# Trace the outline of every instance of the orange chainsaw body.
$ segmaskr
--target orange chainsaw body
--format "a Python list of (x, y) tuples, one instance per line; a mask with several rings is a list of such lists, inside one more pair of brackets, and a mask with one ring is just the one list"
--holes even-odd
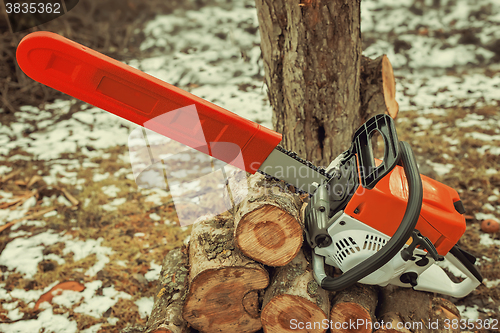
[[(373, 228), (391, 237), (397, 229), (404, 215), (408, 198), (408, 186), (403, 168), (397, 164), (393, 170), (379, 181), (374, 188), (370, 190), (359, 186), (347, 205), (345, 209), (345, 213)], [(460, 200), (458, 193), (453, 189), (428, 177), (421, 175), (423, 190), (423, 200), (420, 215), (416, 228), (432, 242), (440, 255), (446, 255), (449, 251), (458, 241), (465, 231), (466, 227), (465, 217), (456, 210), (454, 203)]]

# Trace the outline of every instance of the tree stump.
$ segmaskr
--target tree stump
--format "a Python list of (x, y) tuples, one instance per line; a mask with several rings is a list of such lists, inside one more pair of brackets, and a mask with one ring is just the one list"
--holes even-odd
[(299, 196), (289, 190), (285, 183), (268, 179), (258, 173), (250, 178), (247, 197), (241, 202), (235, 217), (235, 243), (244, 255), (266, 265), (273, 266), (283, 266), (290, 262), (298, 253), (303, 243), (303, 224), (300, 214), (302, 202)]
[[(376, 331), (378, 333), (410, 333), (417, 332), (421, 333), (436, 332), (443, 332), (456, 333), (460, 332), (459, 324), (457, 329), (452, 329), (451, 324), (452, 319), (460, 321), (460, 314), (458, 310), (451, 302), (441, 298), (432, 296), (433, 294), (425, 292), (418, 292), (408, 288), (404, 288), (389, 286), (382, 290), (381, 304), (378, 315), (381, 328)], [(449, 329), (445, 329), (445, 320), (449, 320)]]
[(277, 268), (270, 286), (265, 292), (261, 317), (263, 327), (265, 333), (300, 332), (326, 332), (328, 326), (329, 296), (327, 291), (319, 287), (313, 277), (312, 269), (301, 250), (298, 255), (286, 266)]
[(378, 287), (369, 285), (355, 284), (354, 286), (337, 292), (333, 301), (333, 305), (330, 312), (331, 332), (336, 333), (352, 332), (351, 323), (356, 323), (357, 331), (361, 333), (372, 332), (373, 322), (376, 321), (375, 312), (378, 299)]
[(269, 282), (268, 272), (259, 264), (242, 255), (240, 251), (235, 247), (233, 239), (234, 220), (231, 214), (227, 212), (220, 215), (199, 220), (193, 225), (190, 241), (189, 257), (190, 267), (189, 279), (190, 283), (189, 291), (182, 312), (183, 318), (194, 328), (202, 332), (254, 332), (259, 330), (262, 326), (259, 316), (258, 290), (266, 288)]
[(189, 332), (186, 321), (182, 317), (182, 310), (188, 287), (188, 249), (184, 247), (170, 250), (163, 260), (162, 268), (154, 300), (153, 310), (146, 325), (145, 333), (161, 332), (172, 333), (185, 333)]
[(385, 113), (389, 114), (392, 118), (396, 118), (399, 110), (399, 106), (395, 98), (396, 88), (395, 83), (395, 79), (392, 66), (387, 56), (383, 55), (375, 59), (371, 59), (362, 55), (361, 66), (361, 86), (360, 90), (361, 98), (361, 103), (360, 114), (364, 121), (377, 114)]

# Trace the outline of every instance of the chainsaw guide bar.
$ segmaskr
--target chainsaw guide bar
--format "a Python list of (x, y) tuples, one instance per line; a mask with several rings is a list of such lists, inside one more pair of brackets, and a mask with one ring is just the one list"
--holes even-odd
[(288, 185), (293, 186), (297, 193), (307, 193), (311, 195), (315, 192), (319, 185), (331, 178), (324, 168), (316, 166), (310, 162), (301, 158), (294, 152), (288, 150), (278, 145), (268, 157), (261, 166), (258, 171), (266, 176), (279, 181), (285, 181)]

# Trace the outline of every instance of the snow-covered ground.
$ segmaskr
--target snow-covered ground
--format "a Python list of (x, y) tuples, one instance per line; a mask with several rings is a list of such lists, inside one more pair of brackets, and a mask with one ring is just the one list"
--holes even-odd
[[(472, 128), (471, 138), (485, 143), (477, 151), (499, 156), (500, 149), (490, 144), (500, 138), (499, 90), (500, 84), (500, 3), (493, 1), (428, 1), (362, 0), (362, 30), (366, 47), (364, 54), (371, 57), (387, 54), (394, 68), (397, 84), (397, 99), (401, 112), (415, 110), (422, 114), (415, 123), (422, 132), (438, 129), (439, 125), (428, 120), (426, 115), (448, 115), (455, 107), (470, 108), (470, 114), (455, 121), (458, 129)], [(147, 25), (146, 32), (148, 36), (140, 48), (155, 53), (153, 57), (131, 61), (130, 65), (215, 103), (242, 116), (271, 128), (271, 110), (262, 78), (264, 74), (260, 53), (257, 16), (253, 1), (244, 0), (223, 8), (211, 6), (195, 11), (178, 11), (170, 15), (159, 15)], [(119, 145), (126, 146), (129, 134), (137, 127), (99, 109), (69, 101), (57, 101), (41, 110), (31, 106), (23, 106), (16, 114), (17, 122), (0, 126), (0, 178), (15, 170), (9, 166), (12, 162), (32, 159), (42, 161), (49, 166), (50, 173), (40, 173), (48, 185), (64, 185), (83, 191), (88, 184), (87, 179), (78, 179), (76, 171), (83, 168), (94, 170), (93, 183), (103, 183), (101, 190), (110, 200), (104, 209), (110, 211), (126, 202), (127, 194), (105, 182), (110, 177), (125, 180), (134, 180), (132, 167), (125, 167), (113, 174), (100, 173), (95, 159), (108, 159), (112, 155), (104, 150)], [(0, 302), (5, 318), (15, 322), (0, 324), (0, 332), (36, 332), (45, 327), (45, 332), (77, 332), (77, 325), (67, 312), (52, 311), (55, 305), (94, 317), (103, 318), (104, 313), (121, 299), (130, 299), (132, 295), (115, 290), (113, 286), (103, 287), (96, 273), (110, 263), (110, 258), (117, 250), (102, 244), (102, 238), (76, 239), (68, 232), (52, 231), (37, 232), (37, 228), (45, 228), (58, 213), (53, 210), (38, 218), (19, 222), (3, 233), (9, 233), (9, 242), (0, 254), (0, 265), (7, 268), (1, 272), (4, 282), (9, 275), (16, 274), (28, 279), (36, 274), (42, 261), (50, 259), (62, 265), (66, 260), (78, 261), (92, 256), (94, 262), (85, 272), (84, 292), (65, 291), (40, 307), (44, 310), (35, 318), (25, 318), (20, 310), (20, 302), (32, 309), (38, 299), (61, 280), (31, 291), (18, 287), (8, 292), (0, 282)], [(0, 209), (0, 226), (25, 216), (36, 203), (33, 196), (14, 208)], [(485, 208), (488, 214), (476, 215), (477, 219), (500, 217), (497, 192)], [(141, 317), (145, 317), (151, 310), (153, 298), (134, 299)], [(446, 175), (454, 166), (453, 162), (445, 163), (428, 160), (438, 175)], [(165, 191), (133, 189), (147, 194), (152, 205), (169, 195)], [(118, 319), (108, 315), (101, 322), (88, 328), (82, 332), (98, 332), (104, 322), (112, 326)], [(152, 261), (145, 276), (148, 281), (157, 280), (160, 266)], [(460, 310), (466, 318), (476, 319), (481, 309), (463, 306)], [(489, 116), (474, 113), (474, 107), (493, 106), (497, 112)], [(500, 248), (500, 244), (488, 235), (481, 235), (482, 245)], [(0, 204), (15, 199), (12, 193), (0, 191)], [(61, 255), (43, 252), (46, 247), (59, 244)], [(80, 151), (84, 157), (78, 160), (69, 159), (64, 156)], [(169, 223), (153, 212), (149, 217), (157, 223)], [(53, 200), (69, 207), (71, 203), (61, 195)], [(126, 164), (129, 160), (126, 153), (119, 157)], [(499, 172), (493, 168), (486, 171), (492, 174)], [(20, 230), (28, 225), (30, 231)], [(496, 283), (489, 281), (491, 287), (496, 287)]]

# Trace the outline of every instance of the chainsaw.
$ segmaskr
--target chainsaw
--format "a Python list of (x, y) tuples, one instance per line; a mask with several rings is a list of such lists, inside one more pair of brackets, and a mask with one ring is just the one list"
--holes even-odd
[[(322, 288), (333, 291), (344, 289), (357, 282), (385, 286), (389, 284), (464, 298), (481, 283), (482, 278), (475, 265), (475, 257), (456, 245), (466, 228), (464, 207), (456, 191), (447, 186), (420, 174), (411, 148), (407, 143), (398, 141), (393, 119), (386, 115), (377, 115), (369, 119), (355, 134), (350, 148), (339, 156), (326, 168), (317, 167), (279, 146), (281, 135), (147, 74), (56, 34), (47, 32), (35, 32), (26, 36), (20, 43), (17, 50), (17, 61), (22, 70), (33, 79), (186, 145), (250, 173), (259, 172), (284, 181), (300, 191), (309, 193), (310, 199), (304, 214), (306, 240), (312, 250), (312, 266), (315, 279)], [(384, 146), (383, 159), (374, 159), (372, 143), (375, 134), (381, 134)], [(441, 262), (458, 269), (466, 277), (457, 283), (453, 282), (442, 267)], [(325, 266), (332, 266), (343, 272), (333, 276), (326, 274)], [(227, 142), (234, 144), (237, 149), (228, 149)]]

